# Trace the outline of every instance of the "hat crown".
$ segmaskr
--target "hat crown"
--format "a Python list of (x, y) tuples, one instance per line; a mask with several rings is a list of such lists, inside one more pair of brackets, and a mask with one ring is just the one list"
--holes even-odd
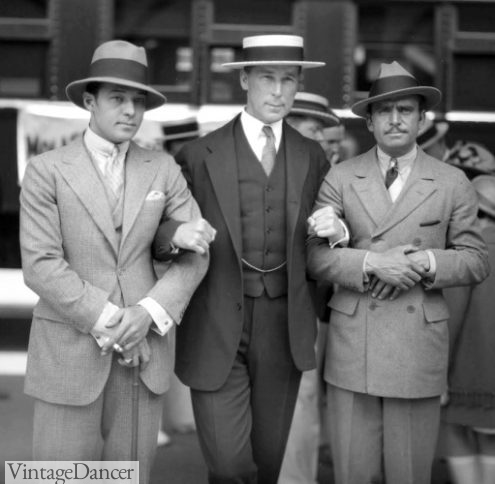
[(292, 35), (258, 35), (256, 36), (251, 36), (243, 38), (243, 48), (265, 47), (278, 46), (304, 48), (304, 42), (302, 36)]
[(382, 63), (380, 67), (377, 79), (400, 76), (407, 76), (411, 78), (416, 79), (411, 74), (396, 61), (393, 61), (391, 64)]
[(128, 60), (137, 62), (147, 67), (148, 65), (145, 49), (123, 40), (112, 40), (104, 43), (97, 47), (95, 51), (91, 62), (93, 63), (100, 60), (113, 59)]
[(324, 97), (320, 95), (311, 93), (303, 92), (297, 92), (294, 99), (294, 105), (297, 105), (299, 103), (311, 103), (315, 105), (324, 109), (329, 109), (329, 104), (328, 100)]

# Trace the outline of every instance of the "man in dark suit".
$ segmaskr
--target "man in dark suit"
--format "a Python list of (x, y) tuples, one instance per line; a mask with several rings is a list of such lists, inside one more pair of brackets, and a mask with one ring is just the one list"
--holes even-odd
[(382, 65), (378, 79), (372, 85), (369, 97), (352, 106), (353, 113), (364, 118), (377, 143), (370, 151), (331, 168), (322, 185), (309, 227), (318, 234), (319, 213), (331, 207), (346, 221), (350, 234), (349, 247), (330, 248), (326, 239), (313, 238), (309, 241), (308, 268), (311, 275), (323, 282), (339, 284), (329, 304), (332, 309), (328, 333), (324, 376), (327, 383), (327, 408), (334, 467), (338, 484), (385, 482), (396, 484), (429, 484), (439, 421), (440, 395), (445, 390), (448, 350), (448, 309), (442, 294), (442, 288), (479, 282), (488, 275), (487, 254), (477, 219), (477, 198), (472, 186), (462, 172), (429, 156), (417, 146), (416, 137), (425, 120), (425, 111), (438, 103), (441, 93), (433, 87), (419, 85), (415, 78), (397, 62)]
[[(301, 68), (315, 67), (323, 64), (303, 60), (303, 38), (296, 36), (268, 36), (245, 37), (243, 44), (245, 60), (227, 65), (240, 69), (240, 82), (247, 95), (247, 105), (243, 112), (226, 125), (204, 137), (186, 145), (176, 157), (206, 220), (217, 230), (215, 242), (210, 246), (210, 270), (194, 296), (177, 333), (176, 372), (181, 380), (192, 389), (192, 400), (201, 447), (209, 469), (209, 483), (253, 483), (276, 484), (297, 395), (301, 372), (315, 367), (314, 345), (316, 317), (310, 294), (312, 289), (306, 277), (305, 250), (306, 221), (328, 166), (324, 153), (317, 143), (302, 136), (282, 120), (291, 108), (298, 86)], [(165, 225), (157, 238), (157, 246), (167, 252), (169, 238)]]
[(43, 461), (64, 460), (131, 460), (132, 436), (133, 367), (140, 365), (137, 446), (141, 484), (147, 484), (154, 453), (163, 399), (172, 369), (172, 353), (168, 333), (173, 324), (179, 323), (191, 296), (207, 269), (208, 257), (189, 252), (172, 262), (163, 276), (158, 279), (152, 264), (151, 243), (162, 219), (170, 218), (201, 223), (200, 212), (177, 165), (170, 155), (141, 148), (131, 140), (140, 126), (145, 111), (162, 105), (166, 98), (147, 84), (147, 62), (145, 49), (119, 39), (101, 44), (94, 52), (89, 77), (69, 83), (67, 94), (70, 100), (90, 113), (89, 125), (83, 136), (67, 146), (39, 155), (29, 162), (22, 182), (20, 224), (20, 238), (25, 282), (40, 298), (34, 310), (29, 343), (25, 391), (35, 398), (33, 450), (34, 459)]

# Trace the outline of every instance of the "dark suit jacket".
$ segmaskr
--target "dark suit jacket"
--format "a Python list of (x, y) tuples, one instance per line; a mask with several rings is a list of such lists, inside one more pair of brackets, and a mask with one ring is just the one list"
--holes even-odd
[[(206, 136), (186, 145), (176, 157), (205, 218), (217, 231), (216, 239), (210, 248), (210, 265), (208, 273), (193, 297), (177, 333), (176, 370), (179, 377), (186, 385), (199, 390), (213, 390), (219, 388), (225, 381), (232, 366), (240, 340), (243, 326), (243, 289), (241, 259), (242, 254), (239, 191), (234, 135), (234, 124), (237, 118)], [(287, 228), (286, 240), (287, 248), (289, 336), (292, 355), (297, 369), (308, 370), (315, 366), (314, 346), (316, 317), (312, 301), (313, 284), (306, 278), (306, 252), (305, 248), (306, 220), (310, 213), (320, 185), (329, 165), (320, 146), (316, 143), (304, 137), (284, 122), (283, 130), (285, 143), (287, 170), (287, 191), (286, 206)], [(159, 245), (160, 231), (157, 236)]]

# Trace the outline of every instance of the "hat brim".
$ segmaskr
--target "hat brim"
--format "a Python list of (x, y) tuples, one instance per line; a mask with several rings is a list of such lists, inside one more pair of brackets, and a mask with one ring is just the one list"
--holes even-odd
[(441, 98), (441, 92), (436, 88), (428, 86), (419, 86), (417, 87), (405, 88), (381, 94), (359, 101), (352, 106), (351, 107), (351, 111), (356, 115), (365, 118), (367, 115), (369, 105), (383, 100), (414, 95), (419, 95), (425, 98), (425, 110), (430, 110), (440, 102)]
[(420, 145), (422, 149), (426, 149), (428, 148), (441, 139), (445, 136), (448, 131), (449, 127), (448, 123), (441, 122), (436, 124), (435, 123), (435, 127), (436, 131), (434, 135), (426, 141), (425, 142), (420, 144)]
[(146, 98), (145, 109), (148, 110), (154, 109), (164, 104), (167, 100), (165, 96), (147, 85), (131, 81), (116, 77), (91, 77), (85, 79), (74, 81), (68, 84), (66, 88), (66, 94), (70, 101), (82, 108), (86, 110), (83, 100), (83, 93), (85, 92), (87, 84), (94, 82), (109, 83), (137, 89), (145, 91), (147, 95)]
[(222, 67), (227, 67), (235, 69), (239, 69), (245, 67), (254, 66), (271, 65), (294, 66), (299, 66), (303, 68), (303, 69), (308, 68), (322, 67), (326, 65), (326, 62), (306, 61), (286, 61), (288, 60), (280, 61), (275, 60), (273, 61), (256, 61), (234, 62), (226, 63), (222, 64)]
[(336, 126), (340, 124), (340, 120), (335, 116), (330, 113), (325, 113), (320, 111), (308, 109), (300, 108), (292, 108), (289, 113), (289, 115), (301, 115), (313, 117), (318, 119), (322, 121), (325, 125), (325, 127), (332, 127)]

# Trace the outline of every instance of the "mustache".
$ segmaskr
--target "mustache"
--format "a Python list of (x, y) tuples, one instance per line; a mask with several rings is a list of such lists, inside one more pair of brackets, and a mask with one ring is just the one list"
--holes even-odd
[(385, 132), (386, 134), (397, 133), (407, 133), (407, 130), (404, 130), (396, 127), (392, 127), (394, 128), (391, 128)]

